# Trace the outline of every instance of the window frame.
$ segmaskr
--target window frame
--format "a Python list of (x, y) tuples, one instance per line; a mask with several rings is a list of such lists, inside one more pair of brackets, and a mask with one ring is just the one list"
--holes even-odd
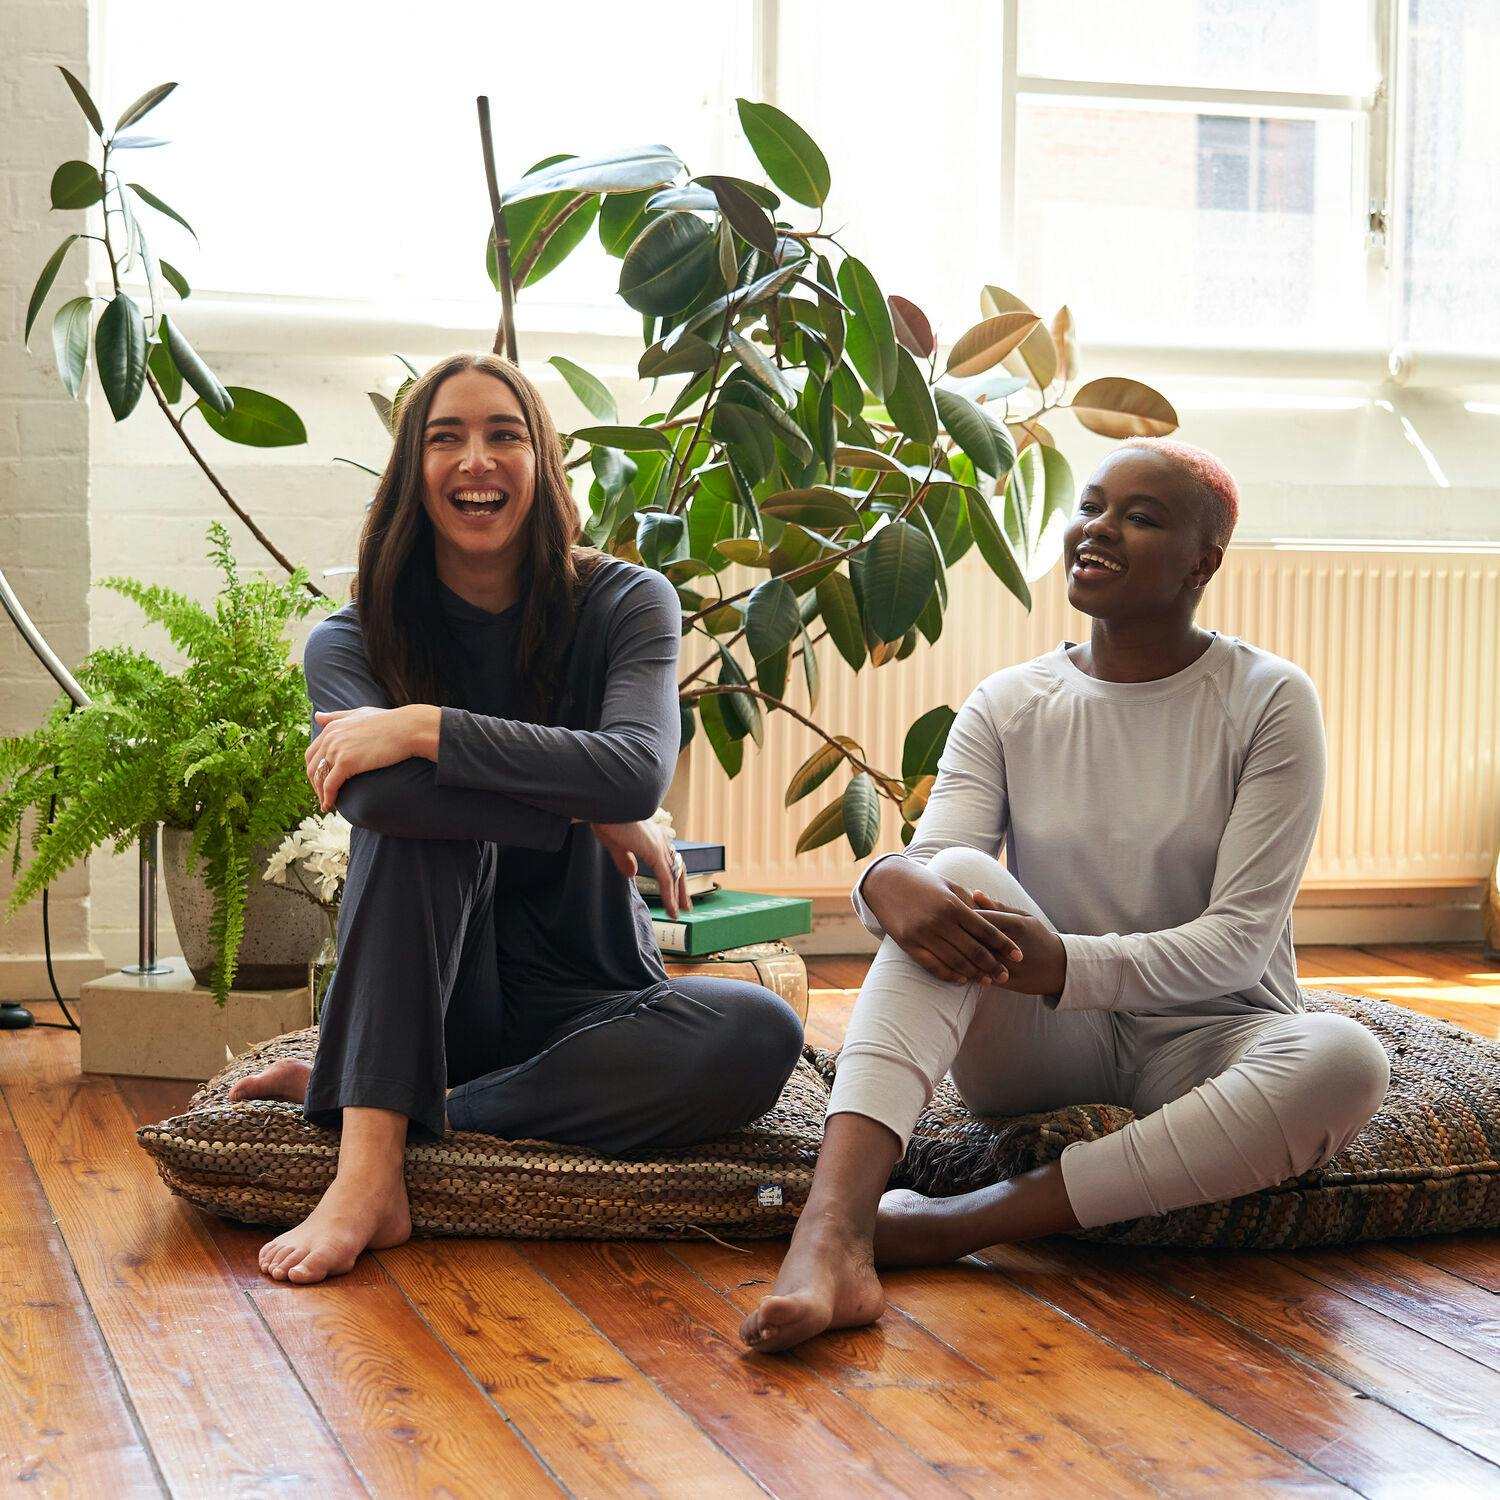
[[(1016, 260), (1014, 227), (1017, 222), (1017, 113), (1022, 98), (1068, 99), (1108, 105), (1156, 104), (1176, 109), (1252, 117), (1306, 118), (1364, 116), (1364, 131), (1356, 131), (1356, 180), (1351, 186), (1355, 202), (1365, 204), (1365, 328), (1374, 336), (1329, 353), (1388, 355), (1394, 350), (1399, 327), (1402, 247), (1396, 243), (1400, 216), (1393, 211), (1400, 111), (1396, 106), (1403, 52), (1405, 6), (1398, 0), (1370, 0), (1369, 19), (1376, 82), (1367, 95), (1065, 79), (1019, 71), (1019, 0), (1002, 0), (1004, 14), (1000, 88), (999, 186), (1002, 200), (1002, 261), (1010, 275)], [(1208, 356), (1210, 350), (1192, 344), (1193, 351)], [(1115, 347), (1128, 350), (1136, 346), (1123, 342)]]

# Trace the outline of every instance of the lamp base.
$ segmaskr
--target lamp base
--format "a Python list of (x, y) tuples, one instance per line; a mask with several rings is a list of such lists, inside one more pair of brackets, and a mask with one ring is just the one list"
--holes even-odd
[(23, 1006), (14, 1002), (0, 1002), (0, 1030), (11, 1030), (24, 1029), (34, 1025), (34, 1018), (31, 1012)]

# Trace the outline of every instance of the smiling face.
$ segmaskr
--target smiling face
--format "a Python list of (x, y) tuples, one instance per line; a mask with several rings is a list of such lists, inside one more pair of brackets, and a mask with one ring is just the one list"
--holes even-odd
[(1186, 611), (1190, 617), (1200, 592), (1222, 561), (1223, 549), (1209, 541), (1205, 503), (1192, 476), (1168, 458), (1152, 452), (1125, 447), (1109, 456), (1081, 491), (1076, 511), (1063, 536), (1069, 602), (1079, 611), (1097, 618), (1121, 620)]
[(513, 568), (525, 552), (527, 519), (535, 496), (536, 454), (520, 402), (506, 383), (479, 369), (465, 369), (444, 380), (433, 394), (422, 436), (424, 507), (433, 527), (436, 560), (440, 576), (461, 573), (487, 563)]

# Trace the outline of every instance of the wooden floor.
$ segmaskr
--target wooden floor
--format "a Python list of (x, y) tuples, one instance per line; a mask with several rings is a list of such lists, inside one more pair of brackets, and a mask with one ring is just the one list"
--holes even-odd
[[(510, 1496), (535, 1494), (728, 1496), (1005, 1495), (1500, 1494), (1500, 1234), (1406, 1241), (1341, 1252), (1197, 1255), (1087, 1247), (1065, 1240), (998, 1248), (955, 1267), (889, 1275), (890, 1309), (876, 1328), (825, 1338), (792, 1357), (745, 1357), (733, 1331), (775, 1272), (781, 1246), (423, 1241), (365, 1258), (349, 1278), (301, 1289), (261, 1279), (254, 1258), (265, 1234), (208, 1218), (168, 1195), (131, 1135), (136, 1124), (180, 1109), (189, 1086), (79, 1075), (76, 1037), (63, 1030), (0, 1034), (0, 1491), (35, 1496)], [(1305, 949), (1304, 980), (1391, 999), (1500, 1037), (1500, 972), (1483, 968), (1477, 948)], [(815, 960), (811, 1038), (827, 1045), (840, 1039), (864, 960)]]

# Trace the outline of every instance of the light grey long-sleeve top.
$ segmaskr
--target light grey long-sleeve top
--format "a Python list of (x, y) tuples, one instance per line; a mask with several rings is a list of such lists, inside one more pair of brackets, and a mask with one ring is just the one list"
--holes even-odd
[[(1301, 1011), (1289, 917), (1321, 816), (1327, 756), (1320, 708), (1314, 684), (1296, 665), (1232, 637), (1217, 635), (1199, 659), (1171, 677), (1140, 683), (1106, 682), (1087, 676), (1069, 660), (1066, 643), (1032, 661), (994, 673), (974, 690), (954, 722), (925, 814), (902, 858), (924, 863), (943, 848), (961, 844), (997, 856), (1003, 844), (1008, 867), (1061, 933), (1067, 957), (1066, 983), (1053, 1005), (1153, 1014)], [(885, 935), (856, 886), (853, 905), (868, 931)]]
[[(680, 730), (675, 673), (681, 637), (681, 610), (674, 588), (662, 574), (609, 558), (592, 574), (582, 593), (574, 638), (563, 664), (559, 699), (549, 725), (523, 719), (513, 663), (520, 606), (493, 615), (441, 588), (442, 606), (456, 646), (452, 670), (459, 706), (442, 708), (438, 761), (415, 758), (349, 778), (339, 793), (338, 810), (355, 825), (395, 837), (486, 840), (499, 846), (495, 923), (502, 980), (508, 994), (528, 1005), (541, 1032), (549, 1009), (575, 1006), (579, 998), (637, 991), (664, 978), (648, 910), (633, 883), (621, 876), (585, 824), (650, 819), (673, 776)], [(314, 710), (391, 706), (366, 660), (357, 608), (352, 603), (318, 624), (307, 642), (303, 667)]]

